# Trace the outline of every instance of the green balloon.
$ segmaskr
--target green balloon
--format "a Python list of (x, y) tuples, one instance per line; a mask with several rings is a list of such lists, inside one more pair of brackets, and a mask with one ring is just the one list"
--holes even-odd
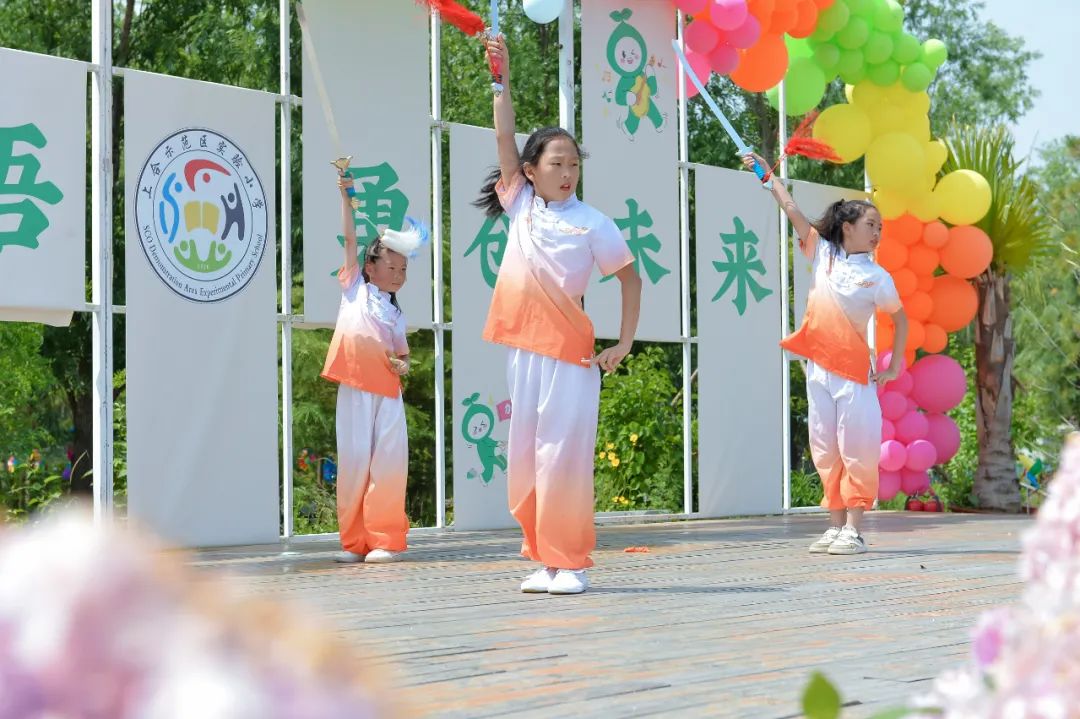
[(784, 83), (785, 95), (785, 108), (786, 114), (793, 116), (805, 114), (818, 105), (822, 100), (826, 87), (826, 76), (820, 67), (811, 58), (800, 58), (793, 61), (789, 67)]
[(893, 51), (893, 41), (891, 36), (875, 29), (870, 35), (862, 49), (867, 63), (876, 64), (883, 62), (891, 58)]
[(900, 31), (902, 28), (904, 17), (904, 11), (902, 6), (895, 0), (883, 0), (876, 13), (874, 23), (876, 28), (883, 32), (891, 34)]
[(904, 67), (901, 78), (903, 85), (909, 90), (913, 92), (921, 92), (926, 90), (933, 78), (933, 73), (925, 64), (917, 62)]
[(837, 71), (848, 84), (854, 84), (846, 80), (846, 76), (850, 76), (864, 71), (865, 61), (862, 51), (858, 50), (849, 50), (845, 49), (838, 52)]
[(818, 29), (832, 33), (835, 33), (845, 26), (849, 20), (850, 14), (848, 7), (844, 2), (837, 0), (819, 16)]
[(785, 34), (784, 40), (788, 50), (789, 62), (797, 58), (809, 58), (814, 56), (814, 51), (809, 42), (805, 39), (793, 38)]
[(855, 16), (850, 18), (846, 26), (838, 32), (837, 37), (838, 44), (843, 48), (850, 49), (857, 49), (862, 47), (866, 42), (870, 34), (870, 27), (866, 20), (861, 17)]
[(846, 72), (842, 70), (838, 73), (840, 78), (846, 85), (856, 85), (866, 77), (866, 67), (864, 63), (853, 70)]
[(901, 32), (894, 35), (893, 40), (893, 48), (892, 59), (902, 65), (907, 65), (918, 60), (922, 52), (922, 47), (917, 39), (913, 36), (905, 32)]
[(922, 61), (929, 69), (936, 70), (947, 58), (947, 49), (945, 45), (942, 41), (935, 39), (927, 39), (922, 46)]
[[(834, 44), (828, 43), (822, 43), (815, 48), (814, 53), (814, 58), (818, 65), (827, 73), (834, 73), (838, 71), (838, 67), (841, 51)], [(849, 52), (859, 52), (857, 51), (846, 51)]]
[(852, 15), (858, 15), (868, 20), (873, 19), (875, 12), (875, 4), (874, 0), (846, 0), (849, 10)]
[(827, 42), (832, 39), (835, 34), (835, 32), (821, 26), (819, 21), (819, 25), (809, 37), (810, 40), (817, 42)]
[(867, 71), (867, 75), (872, 82), (880, 86), (889, 86), (895, 83), (900, 77), (900, 68), (899, 64), (891, 60), (886, 61), (875, 65), (870, 65)]

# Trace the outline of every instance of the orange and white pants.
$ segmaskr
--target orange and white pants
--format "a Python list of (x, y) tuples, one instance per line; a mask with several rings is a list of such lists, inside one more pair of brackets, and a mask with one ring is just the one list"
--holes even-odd
[(809, 361), (806, 364), (809, 436), (812, 458), (823, 484), (824, 494), (821, 506), (830, 510), (858, 508), (870, 509), (877, 495), (882, 421), (878, 397), (874, 383), (863, 385), (835, 375)]
[(595, 545), (594, 508), (594, 464), (599, 402), (600, 376), (598, 368), (580, 366), (511, 347), (508, 358), (508, 381), (512, 406), (507, 453), (508, 498), (510, 511), (524, 531), (521, 555), (552, 568), (583, 569), (593, 565), (590, 554)]
[(392, 398), (363, 391), (341, 384), (338, 393), (336, 416), (338, 453), (337, 506), (340, 539), (343, 550), (364, 554), (373, 549), (404, 552), (409, 524), (405, 511), (406, 484), (408, 469), (408, 448), (404, 403), (400, 396)]

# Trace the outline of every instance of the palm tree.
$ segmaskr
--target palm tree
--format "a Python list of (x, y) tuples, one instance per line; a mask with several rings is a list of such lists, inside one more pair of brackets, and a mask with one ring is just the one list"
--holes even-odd
[(976, 171), (988, 180), (993, 196), (991, 207), (984, 218), (976, 224), (991, 237), (994, 251), (991, 265), (974, 280), (979, 299), (975, 325), (976, 394), (975, 403), (978, 446), (978, 463), (973, 489), (980, 507), (1015, 512), (1021, 507), (1011, 429), (1015, 349), (1011, 311), (1010, 279), (1030, 266), (1034, 258), (1050, 249), (1052, 242), (1052, 225), (1039, 200), (1037, 186), (1022, 169), (1023, 160), (1014, 158), (1014, 140), (1004, 127), (980, 128), (954, 126), (946, 142), (950, 153), (943, 172), (965, 169)]

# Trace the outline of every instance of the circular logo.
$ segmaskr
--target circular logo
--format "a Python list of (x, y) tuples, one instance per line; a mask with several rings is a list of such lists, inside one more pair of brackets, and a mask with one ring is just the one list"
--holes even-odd
[(178, 295), (194, 302), (218, 302), (239, 293), (255, 275), (266, 248), (267, 210), (262, 184), (243, 151), (233, 142), (219, 133), (203, 128), (192, 128), (177, 132), (164, 139), (148, 157), (139, 176), (135, 202), (135, 217), (141, 245), (152, 268), (167, 286)]

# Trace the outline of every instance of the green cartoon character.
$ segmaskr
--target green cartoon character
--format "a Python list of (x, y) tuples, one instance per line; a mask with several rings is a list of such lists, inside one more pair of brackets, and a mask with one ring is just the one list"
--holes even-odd
[[(495, 414), (490, 408), (479, 402), (479, 393), (474, 393), (461, 403), (468, 408), (462, 421), (461, 430), (466, 441), (476, 445), (477, 454), (483, 466), (479, 475), (485, 485), (491, 482), (496, 466), (505, 473), (507, 466), (505, 454), (505, 443), (497, 441), (490, 436), (495, 424)], [(474, 468), (467, 472), (468, 479), (475, 479), (478, 473)]]
[(627, 23), (632, 13), (628, 8), (609, 14), (617, 24), (607, 43), (607, 56), (609, 64), (619, 78), (614, 94), (616, 104), (627, 107), (626, 117), (618, 119), (618, 125), (632, 142), (643, 118), (647, 118), (659, 133), (667, 119), (653, 102), (658, 93), (658, 86), (654, 67), (655, 59), (649, 57), (645, 40), (635, 27)]

